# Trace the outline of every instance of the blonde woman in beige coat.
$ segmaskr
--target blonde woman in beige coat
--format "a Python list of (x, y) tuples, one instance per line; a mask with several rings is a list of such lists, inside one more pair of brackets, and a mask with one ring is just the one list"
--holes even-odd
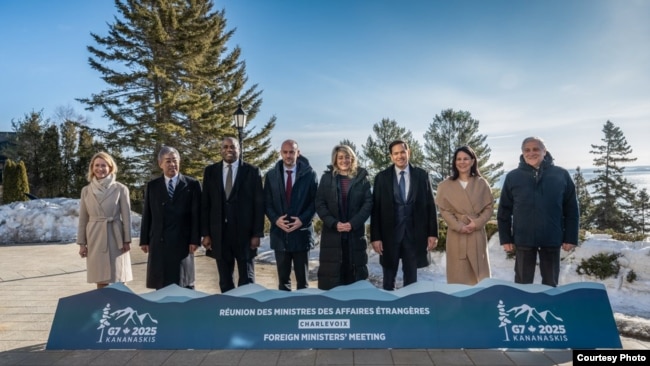
[(77, 237), (77, 242), (80, 246), (79, 255), (87, 260), (87, 283), (96, 283), (98, 288), (102, 288), (111, 283), (132, 281), (131, 261), (129, 252), (131, 240), (131, 224), (129, 191), (127, 187), (115, 180), (117, 167), (111, 156), (103, 151), (94, 155), (89, 166), (88, 177), (90, 184), (82, 189), (80, 200), (79, 221)]
[(479, 173), (476, 154), (469, 146), (462, 146), (455, 150), (452, 167), (453, 175), (439, 184), (437, 189), (436, 202), (442, 217), (448, 226), (446, 244), (446, 264), (447, 282), (461, 284), (473, 285), (485, 278), (490, 277), (490, 271), (485, 226), (493, 211), (494, 199), (489, 184)]

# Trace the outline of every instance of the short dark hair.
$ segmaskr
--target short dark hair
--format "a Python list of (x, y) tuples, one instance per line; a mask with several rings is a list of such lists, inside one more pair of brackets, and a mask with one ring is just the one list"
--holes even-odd
[(389, 154), (393, 153), (392, 152), (392, 149), (394, 146), (402, 144), (408, 152), (409, 148), (408, 143), (405, 141), (400, 139), (396, 139), (398, 140), (395, 140), (389, 144)]

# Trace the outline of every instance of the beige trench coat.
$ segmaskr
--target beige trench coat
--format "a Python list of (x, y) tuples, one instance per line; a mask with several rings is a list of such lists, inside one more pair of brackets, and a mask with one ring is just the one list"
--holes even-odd
[(116, 182), (107, 189), (104, 199), (99, 202), (93, 193), (89, 185), (82, 189), (80, 200), (79, 221), (77, 236), (77, 244), (88, 246), (87, 263), (87, 283), (103, 283), (126, 282), (132, 280), (131, 260), (129, 252), (122, 253), (123, 243), (131, 243), (131, 224), (129, 191), (127, 187), (120, 183)]
[[(490, 277), (490, 272), (485, 225), (491, 217), (493, 212), (494, 199), (487, 181), (481, 177), (472, 177), (464, 189), (459, 180), (446, 179), (438, 185), (436, 200), (441, 216), (448, 226), (446, 245), (446, 262), (447, 282), (473, 285), (485, 278)], [(468, 234), (460, 233), (461, 228), (469, 222), (468, 218), (473, 218), (477, 228), (474, 232)]]

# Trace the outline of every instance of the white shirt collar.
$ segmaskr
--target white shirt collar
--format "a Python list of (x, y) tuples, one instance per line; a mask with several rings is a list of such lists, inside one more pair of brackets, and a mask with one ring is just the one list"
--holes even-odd
[(227, 163), (226, 161), (223, 161), (223, 168), (224, 170), (227, 169), (227, 166), (230, 165), (234, 168), (238, 166), (239, 164), (238, 165), (239, 160), (235, 160), (235, 161), (231, 163)]
[[(410, 166), (407, 164), (406, 168), (403, 171), (404, 171), (406, 176), (408, 176), (410, 173)], [(394, 167), (396, 175), (399, 177), (400, 173), (402, 170), (400, 169), (395, 165)]]

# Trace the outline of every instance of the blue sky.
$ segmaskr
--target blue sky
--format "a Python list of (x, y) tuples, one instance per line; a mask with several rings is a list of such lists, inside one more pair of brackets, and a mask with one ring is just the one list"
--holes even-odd
[[(570, 168), (592, 166), (591, 144), (601, 144), (603, 123), (609, 120), (622, 129), (638, 160), (634, 165), (650, 165), (650, 66), (650, 0), (449, 1), (417, 0), (228, 0), (215, 2), (215, 9), (225, 9), (229, 29), (237, 28), (231, 44), (241, 46), (250, 84), (259, 84), (264, 102), (252, 126), (261, 126), (274, 114), (278, 121), (272, 140), (275, 148), (286, 138), (296, 138), (303, 152), (320, 172), (325, 167), (332, 147), (345, 137), (360, 146), (372, 132), (372, 126), (386, 117), (411, 130), (420, 141), (435, 115), (448, 108), (469, 111), (480, 123), (480, 133), (487, 135), (493, 161), (503, 161), (507, 170), (516, 166), (522, 139), (533, 134), (544, 138), (558, 165)], [(11, 130), (11, 122), (34, 110), (54, 119), (58, 107), (71, 107), (78, 113), (89, 116), (94, 126), (107, 126), (100, 114), (89, 114), (74, 98), (87, 97), (105, 87), (98, 74), (88, 67), (86, 46), (93, 44), (89, 32), (105, 35), (116, 11), (112, 0), (0, 1), (0, 131)]]

